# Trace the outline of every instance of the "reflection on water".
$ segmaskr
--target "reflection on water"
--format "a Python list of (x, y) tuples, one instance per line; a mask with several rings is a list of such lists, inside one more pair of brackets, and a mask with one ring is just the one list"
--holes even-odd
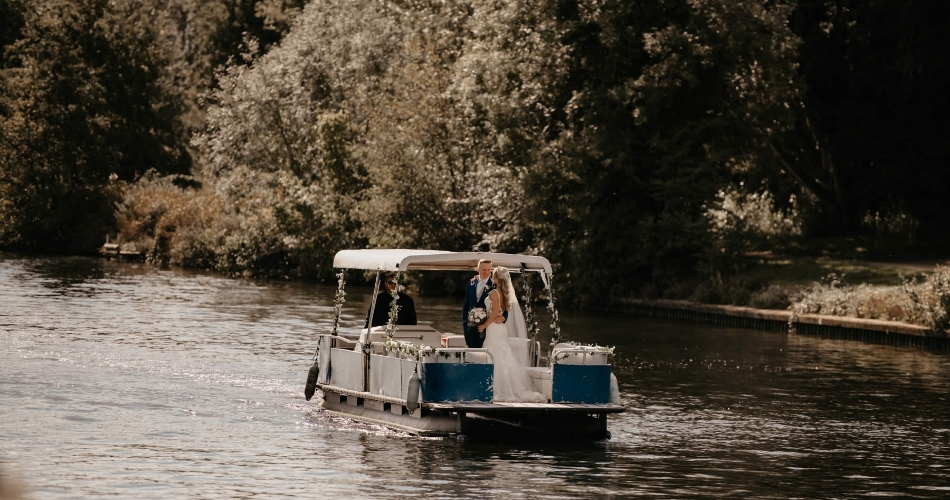
[[(281, 497), (370, 498), (428, 495), (441, 498), (596, 498), (636, 496), (773, 498), (890, 496), (942, 499), (950, 493), (950, 422), (950, 363), (945, 355), (907, 348), (599, 314), (562, 313), (563, 330), (570, 339), (618, 346), (614, 366), (628, 412), (610, 418), (611, 441), (586, 446), (485, 444), (461, 439), (423, 439), (326, 415), (319, 408), (320, 395), (306, 403), (301, 393), (316, 334), (330, 329), (333, 287), (223, 279), (217, 276), (82, 258), (30, 258), (0, 254), (0, 470), (17, 473), (34, 499), (108, 496), (222, 498), (260, 495)], [(421, 320), (445, 332), (459, 329), (461, 299), (416, 298)], [(371, 291), (357, 287), (349, 290), (343, 329), (356, 332), (363, 320)]]

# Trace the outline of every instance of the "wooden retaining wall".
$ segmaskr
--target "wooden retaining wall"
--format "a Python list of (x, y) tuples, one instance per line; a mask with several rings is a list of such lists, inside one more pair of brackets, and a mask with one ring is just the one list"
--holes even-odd
[(793, 331), (797, 334), (862, 341), (879, 344), (922, 347), (929, 350), (950, 351), (950, 336), (947, 331), (935, 331), (925, 327), (899, 322), (810, 314), (797, 316), (791, 324), (793, 312), (785, 310), (764, 310), (745, 307), (703, 304), (673, 300), (658, 300), (650, 301), (629, 299), (615, 303), (610, 310), (641, 316), (697, 322), (739, 328), (747, 328), (767, 331), (786, 332)]

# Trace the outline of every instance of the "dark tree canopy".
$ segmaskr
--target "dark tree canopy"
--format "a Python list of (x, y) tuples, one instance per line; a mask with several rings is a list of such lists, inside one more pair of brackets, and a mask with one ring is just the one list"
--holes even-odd
[[(461, 250), (477, 245), (501, 251), (542, 253), (554, 261), (572, 299), (580, 302), (634, 295), (669, 295), (692, 276), (721, 278), (753, 247), (755, 230), (793, 227), (807, 236), (895, 235), (901, 246), (918, 238), (944, 241), (948, 105), (941, 95), (949, 82), (942, 51), (948, 44), (939, 6), (918, 0), (655, 0), (651, 1), (523, 0), (484, 3), (467, 0), (296, 0), (0, 1), (2, 154), (0, 176), (0, 247), (71, 251), (92, 248), (117, 215), (122, 230), (161, 262), (277, 277), (328, 278), (330, 256), (347, 246), (428, 247)], [(149, 181), (124, 190), (106, 180), (112, 171), (127, 181), (135, 170), (150, 170)]]
[(240, 54), (242, 33), (252, 32), (275, 43), (302, 2), (273, 0), (265, 2), (155, 2), (91, 0), (44, 0), (33, 2), (5, 0), (0, 1), (0, 40), (3, 44), (0, 66), (0, 132), (3, 138), (0, 174), (0, 246), (54, 252), (89, 252), (100, 246), (105, 233), (114, 229), (113, 201), (119, 190), (108, 182), (113, 173), (123, 180), (132, 180), (136, 172), (189, 173), (193, 162), (188, 146), (191, 131), (203, 127), (203, 116), (197, 109), (197, 96), (210, 87), (213, 68)]
[(948, 216), (942, 206), (950, 173), (943, 165), (949, 147), (944, 139), (950, 126), (948, 102), (942, 95), (950, 80), (943, 50), (950, 42), (947, 31), (932, 20), (946, 18), (942, 7), (932, 2), (875, 0), (869, 1), (800, 2), (789, 22), (802, 41), (800, 56), (804, 92), (793, 131), (782, 141), (788, 168), (802, 188), (815, 198), (813, 232), (825, 234), (839, 234), (856, 231), (867, 214), (904, 211), (920, 221), (923, 235), (943, 239)]
[(0, 191), (4, 200), (0, 242), (13, 247), (52, 251), (79, 251), (95, 247), (93, 241), (100, 240), (111, 225), (112, 209), (107, 190), (108, 177), (114, 172), (130, 179), (135, 170), (157, 169), (168, 172), (186, 172), (190, 167), (177, 126), (179, 108), (176, 97), (166, 92), (159, 83), (166, 62), (152, 44), (155, 35), (150, 20), (131, 5), (103, 0), (32, 3), (22, 11), (24, 21), (20, 37), (5, 49), (3, 108), (6, 113), (1, 127), (6, 151), (0, 159)]

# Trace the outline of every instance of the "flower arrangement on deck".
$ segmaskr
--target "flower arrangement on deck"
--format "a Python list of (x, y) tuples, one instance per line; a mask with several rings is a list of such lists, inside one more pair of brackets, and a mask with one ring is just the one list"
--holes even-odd
[(570, 351), (566, 352), (557, 352), (555, 355), (555, 360), (562, 360), (574, 355), (605, 354), (608, 358), (612, 358), (615, 354), (615, 346), (601, 346), (594, 344), (580, 344), (568, 343)]
[(426, 356), (435, 352), (434, 348), (430, 346), (422, 344), (417, 344), (395, 340), (388, 340), (383, 343), (385, 348), (388, 353), (396, 353), (408, 358), (420, 360)]

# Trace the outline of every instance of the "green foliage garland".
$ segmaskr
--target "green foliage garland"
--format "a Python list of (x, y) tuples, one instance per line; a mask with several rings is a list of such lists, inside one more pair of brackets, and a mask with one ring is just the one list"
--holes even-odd
[(391, 342), (393, 339), (396, 322), (398, 318), (399, 307), (397, 303), (398, 298), (399, 280), (400, 273), (397, 273), (395, 279), (395, 285), (392, 293), (392, 297), (387, 326), (387, 339)]
[(525, 310), (525, 316), (529, 338), (536, 339), (539, 330), (536, 318), (535, 318), (532, 305), (532, 301), (533, 293), (529, 281), (529, 277), (526, 273), (523, 265), (521, 271), (522, 281), (524, 292), (522, 299)]
[(552, 340), (552, 344), (556, 344), (560, 342), (561, 336), (559, 317), (555, 304), (555, 295), (553, 281), (553, 274), (548, 275), (549, 294), (549, 298), (547, 307), (551, 315)]
[(338, 334), (340, 318), (342, 307), (345, 301), (345, 297), (346, 293), (344, 289), (345, 285), (346, 269), (342, 269), (336, 276), (339, 278), (337, 291), (335, 295), (334, 310), (334, 317), (331, 335), (335, 336)]

